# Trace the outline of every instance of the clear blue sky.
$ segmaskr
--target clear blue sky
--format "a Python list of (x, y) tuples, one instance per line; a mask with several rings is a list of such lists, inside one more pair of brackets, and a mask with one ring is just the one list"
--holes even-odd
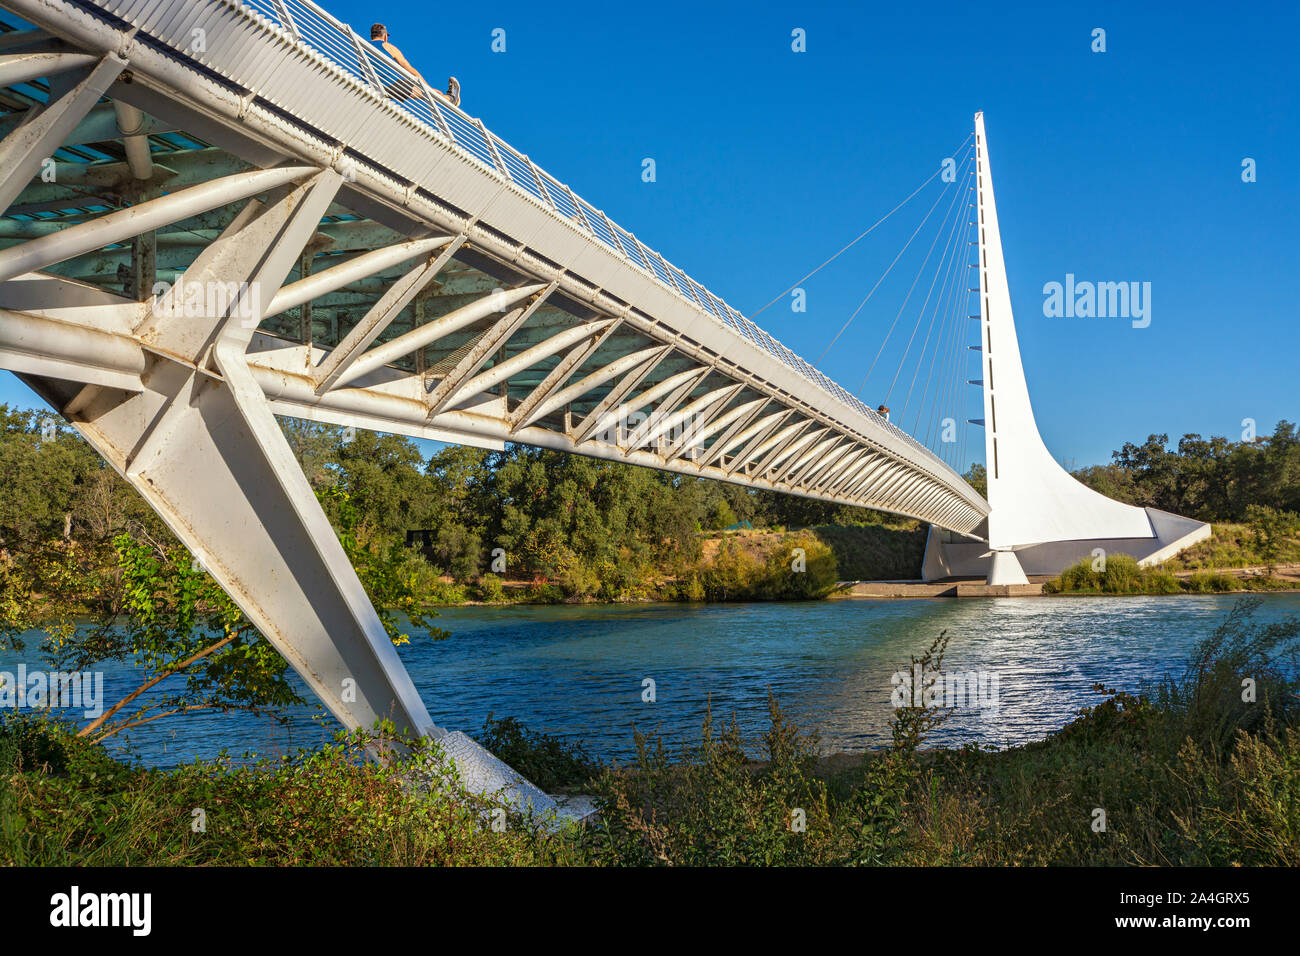
[[(1122, 442), (1156, 432), (1240, 435), (1242, 418), (1254, 418), (1265, 432), (1280, 418), (1296, 419), (1297, 279), (1300, 275), (1299, 17), (1294, 4), (842, 4), (442, 4), (327, 0), (325, 7), (364, 33), (373, 19), (387, 21), (394, 41), (434, 84), (454, 72), (462, 82), (466, 110), (740, 310), (751, 313), (851, 239), (919, 184), (970, 131), (975, 110), (985, 110), (1008, 268), (1024, 360), (1041, 431), (1055, 456), (1080, 465), (1105, 461)], [(908, 207), (895, 230), (883, 229), (807, 284), (809, 312), (798, 316), (779, 303), (759, 317), (765, 329), (815, 361), (925, 211)], [(1042, 286), (1069, 272), (1081, 279), (1152, 282), (1152, 325), (1134, 330), (1126, 320), (1044, 318)], [(881, 289), (822, 366), (851, 391), (856, 389), (906, 289)], [(36, 403), (4, 372), (0, 401)], [(1258, 182), (1241, 182), (1244, 157), (1257, 160)], [(791, 52), (791, 30), (806, 30), (807, 53)], [(1091, 31), (1105, 28), (1107, 52), (1091, 52)], [(493, 28), (506, 30), (506, 53), (491, 52)], [(642, 183), (642, 159), (656, 161), (657, 182)]]

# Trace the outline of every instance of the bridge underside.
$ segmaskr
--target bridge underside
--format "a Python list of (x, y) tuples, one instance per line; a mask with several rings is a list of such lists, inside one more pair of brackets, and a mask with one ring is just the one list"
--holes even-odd
[[(167, 59), (151, 49), (129, 63), (34, 34), (10, 34), (0, 64), (0, 79), (21, 78), (1, 91), (6, 213), (0, 221), (0, 281), (23, 279), (24, 295), (9, 294), (2, 307), (14, 315), (0, 341), (7, 367), (31, 374), (138, 389), (142, 362), (178, 326), (193, 327), (198, 319), (236, 318), (247, 335), (246, 363), (275, 413), (497, 448), (508, 440), (909, 515), (963, 532), (978, 531), (988, 505), (938, 459), (886, 422), (835, 415), (824, 395), (791, 369), (785, 375), (749, 369), (742, 349), (714, 349), (695, 333), (642, 312), (565, 263), (532, 269), (525, 245), (490, 223), (501, 186), (484, 195), (483, 208), (453, 216), (393, 205), (403, 190), (371, 191), (369, 168), (347, 155), (334, 163), (252, 134), (252, 109), (236, 124), (191, 100), (206, 79), (189, 76), (196, 91), (179, 91), (149, 77), (139, 59)], [(264, 254), (277, 256), (285, 268), (249, 279), (223, 267), (196, 274), (198, 259), (226, 234), (251, 208), (284, 203), (295, 190), (309, 192), (321, 218), (267, 239)], [(89, 296), (94, 289), (105, 308), (52, 313), (54, 298)], [(113, 347), (79, 351), (79, 344), (108, 336)], [(211, 343), (191, 334), (173, 355)]]
[[(888, 423), (847, 405), (774, 357), (785, 353), (696, 286), (672, 277), (677, 297), (662, 313), (642, 307), (633, 293), (649, 280), (613, 269), (595, 239), (540, 249), (529, 244), (518, 188), (442, 144), (459, 206), (367, 159), (365, 147), (320, 136), (332, 113), (297, 118), (129, 24), (59, 0), (7, 0), (9, 30), (0, 37), (0, 367), (19, 373), (136, 488), (346, 726), (370, 726), (379, 717), (446, 740), (468, 774), (491, 790), (505, 773), (461, 735), (447, 735), (429, 717), (275, 421), (276, 414), (495, 448), (512, 441), (903, 514), (963, 533), (980, 533), (989, 505), (939, 459)], [(382, 100), (373, 100), (367, 130), (375, 138), (409, 120)], [(213, 0), (176, 10), (196, 17), (234, 9)]]

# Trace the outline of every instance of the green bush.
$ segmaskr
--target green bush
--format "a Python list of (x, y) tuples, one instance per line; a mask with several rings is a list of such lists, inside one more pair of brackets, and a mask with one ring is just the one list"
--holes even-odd
[(825, 597), (839, 581), (835, 555), (829, 547), (812, 534), (802, 534), (785, 539), (767, 558), (757, 592), (762, 596), (778, 600), (803, 600)]
[(741, 600), (804, 600), (825, 597), (839, 581), (834, 553), (812, 533), (804, 532), (786, 537), (761, 562), (732, 537), (723, 538), (712, 561), (697, 572), (690, 572), (679, 581), (677, 591), (678, 599), (718, 601)]
[[(118, 762), (58, 724), (25, 714), (0, 722), (0, 865), (79, 866), (112, 865), (546, 865), (578, 862), (578, 845), (555, 840), (533, 821), (508, 810), (504, 833), (485, 825), (498, 804), (466, 792), (436, 744), (426, 741), (400, 741), (389, 730), (340, 735), (334, 745), (282, 758), (237, 763), (227, 758), (189, 764), (167, 771), (141, 769)], [(406, 759), (385, 765), (361, 760), (367, 750), (395, 745), (411, 748)], [(203, 810), (205, 827), (201, 833), (192, 829), (195, 808)]]
[(1142, 571), (1133, 557), (1125, 554), (1114, 554), (1106, 557), (1101, 575), (1101, 589), (1107, 593), (1117, 594), (1134, 593), (1145, 589), (1146, 582)]
[(466, 585), (435, 579), (426, 584), (421, 596), (426, 603), (433, 605), (456, 605), (465, 603), (468, 597)]
[(526, 597), (529, 602), (540, 604), (557, 604), (565, 602), (565, 594), (561, 587), (544, 579), (538, 578), (531, 583), (526, 592)]
[(1238, 579), (1231, 575), (1224, 572), (1201, 571), (1192, 574), (1186, 584), (1188, 590), (1197, 593), (1221, 592), (1239, 590), (1240, 586)]
[(481, 731), (476, 737), (477, 741), (527, 779), (548, 792), (588, 782), (601, 771), (600, 764), (579, 745), (568, 743), (549, 735), (527, 729), (516, 718), (508, 717), (498, 719), (490, 712)]
[(1044, 592), (1052, 594), (1080, 593), (1085, 594), (1178, 594), (1185, 590), (1197, 593), (1242, 590), (1242, 583), (1231, 576), (1218, 572), (1197, 572), (1186, 581), (1181, 581), (1165, 567), (1140, 567), (1135, 559), (1126, 554), (1117, 554), (1106, 557), (1103, 570), (1094, 570), (1094, 559), (1085, 559), (1067, 568), (1054, 578), (1044, 583)]
[(1180, 582), (1171, 572), (1161, 569), (1154, 569), (1146, 577), (1146, 586), (1152, 593), (1161, 594), (1178, 594), (1183, 590)]
[(497, 575), (489, 573), (483, 575), (480, 581), (480, 599), (486, 603), (503, 603), (506, 599), (501, 579)]
[(724, 500), (719, 500), (715, 507), (711, 517), (711, 527), (714, 529), (724, 529), (738, 523), (739, 520), (728, 502)]

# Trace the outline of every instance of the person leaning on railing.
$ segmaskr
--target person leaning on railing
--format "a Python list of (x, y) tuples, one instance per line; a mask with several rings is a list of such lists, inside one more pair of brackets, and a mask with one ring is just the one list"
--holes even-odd
[(417, 84), (414, 80), (403, 77), (385, 86), (386, 91), (394, 100), (424, 99), (423, 88), (427, 87), (435, 93), (455, 106), (460, 106), (460, 88), (455, 76), (449, 77), (448, 88), (445, 94), (431, 88), (422, 76), (406, 59), (400, 50), (389, 41), (389, 35), (386, 26), (380, 23), (374, 23), (371, 28), (371, 41), (380, 45), (387, 54), (403, 69), (422, 82)]

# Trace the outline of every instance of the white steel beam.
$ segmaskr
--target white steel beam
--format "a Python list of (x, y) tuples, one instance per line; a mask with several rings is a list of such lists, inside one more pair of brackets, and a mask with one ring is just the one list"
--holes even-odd
[[(715, 389), (698, 398), (673, 414), (661, 415), (656, 423), (648, 427), (644, 435), (638, 439), (630, 440), (630, 445), (653, 444), (663, 435), (693, 417), (704, 414), (716, 406), (721, 407), (731, 398), (744, 387), (742, 382)], [(687, 441), (688, 435), (681, 440)], [(689, 430), (695, 432), (699, 428)]]
[(806, 427), (810, 427), (814, 424), (812, 419), (806, 419), (802, 424), (805, 428), (798, 428), (787, 437), (777, 441), (753, 467), (746, 470), (751, 477), (769, 478), (769, 472), (785, 459), (830, 430), (823, 427), (815, 427), (810, 431), (805, 431)]
[(0, 281), (41, 269), (113, 243), (120, 242), (195, 214), (240, 200), (316, 174), (319, 168), (296, 166), (289, 166), (237, 174), (195, 186), (90, 220), (0, 251)]
[(396, 243), (366, 252), (337, 265), (315, 272), (281, 288), (266, 310), (267, 317), (274, 316), (341, 289), (358, 281), (375, 275), (418, 256), (426, 255), (452, 241), (450, 237), (442, 236)]
[(90, 54), (70, 52), (55, 52), (39, 50), (14, 53), (0, 56), (0, 87), (14, 86), (37, 78), (54, 76), (80, 67), (90, 70), (100, 59)]
[(788, 483), (794, 487), (809, 487), (816, 476), (832, 466), (856, 446), (851, 440), (847, 441), (841, 436), (835, 436), (838, 443), (830, 448), (816, 460), (805, 464), (798, 472), (791, 474)]
[(520, 403), (511, 415), (512, 428), (520, 427), (535, 420), (534, 411), (555, 394), (572, 376), (621, 326), (621, 319), (614, 319), (601, 333), (574, 347)]
[[(187, 315), (186, 323), (201, 327), (194, 335), (168, 337), (169, 353), (149, 352), (140, 392), (95, 389), (64, 410), (84, 437), (136, 488), (337, 717), (348, 726), (368, 727), (383, 717), (417, 733), (441, 733), (430, 718), (271, 411), (266, 396), (247, 365), (246, 349), (252, 332), (236, 313)], [(272, 203), (251, 203), (195, 267), (215, 281), (246, 286), (282, 282), (337, 184), (337, 173), (289, 191)]]
[[(791, 456), (782, 467), (774, 471), (770, 477), (773, 482), (779, 484), (792, 484), (787, 478), (792, 478), (807, 465), (817, 461), (840, 440), (840, 435), (831, 433), (828, 437), (809, 448), (805, 446), (799, 454)], [(827, 430), (817, 434), (826, 435)]]
[(601, 426), (609, 410), (618, 406), (622, 401), (646, 376), (650, 374), (671, 351), (671, 346), (663, 346), (655, 349), (649, 357), (626, 373), (623, 377), (583, 420), (573, 431), (574, 444), (580, 444), (588, 440)]
[(706, 367), (681, 373), (661, 383), (656, 389), (647, 391), (645, 395), (639, 397), (635, 406), (629, 403), (626, 407), (629, 414), (662, 399), (659, 405), (634, 432), (627, 437), (625, 452), (648, 442), (647, 434), (663, 418), (669, 416), (678, 406), (707, 376), (711, 370)]
[(666, 456), (666, 461), (672, 461), (690, 450), (697, 460), (703, 451), (703, 443), (716, 434), (727, 430), (717, 441), (722, 441), (732, 432), (742, 429), (752, 421), (770, 401), (765, 396), (726, 410), (726, 401), (718, 404), (706, 422), (685, 435), (671, 448)]
[[(425, 254), (441, 246), (447, 246), (439, 255), (415, 266), (389, 287), (362, 319), (328, 355), (315, 370), (318, 394), (332, 388), (348, 368), (373, 342), (403, 309), (437, 276), (444, 265), (459, 246), (463, 238), (452, 241), (444, 237), (401, 245), (418, 248), (417, 254)], [(349, 264), (356, 268), (355, 262), (335, 268), (346, 269)], [(319, 275), (324, 275), (333, 270), (327, 270)]]
[(599, 333), (614, 320), (607, 319), (567, 329), (536, 344), (483, 372), (458, 387), (442, 404), (442, 408), (453, 407), (505, 382), (511, 377), (572, 346)]
[(716, 460), (718, 464), (730, 476), (754, 458), (785, 438), (794, 435), (811, 424), (811, 420), (805, 419), (777, 430), (794, 412), (788, 408), (765, 417), (730, 440), (731, 446), (742, 445), (742, 450), (724, 465), (722, 460), (727, 450), (719, 447), (721, 442), (715, 444), (710, 450), (710, 454), (705, 460), (706, 465)]
[[(62, 144), (64, 139), (90, 111), (128, 63), (116, 54), (108, 54), (91, 67), (72, 77), (77, 82), (69, 89), (56, 95), (54, 82), (50, 88), (50, 102), (40, 107), (32, 106), (18, 126), (0, 142), (0, 210), (6, 210)], [(40, 266), (29, 266), (8, 274), (4, 278), (34, 270)], [(77, 66), (69, 60), (60, 59), (55, 64)]]
[(596, 369), (578, 381), (555, 392), (542, 401), (514, 427), (526, 427), (556, 410), (578, 399), (615, 378), (636, 369), (644, 364), (656, 361), (666, 353), (669, 347), (656, 345), (630, 353)]
[(507, 307), (545, 287), (540, 284), (530, 284), (504, 293), (487, 295), (441, 318), (374, 347), (360, 356), (337, 377), (335, 387), (341, 387), (381, 367), (397, 360), (459, 329), (480, 321), (503, 307)]
[[(541, 306), (557, 284), (552, 282), (525, 305), (510, 312), (491, 327), (444, 377), (429, 395), (430, 418), (462, 398), (458, 393), (497, 350), (505, 345), (510, 338)], [(499, 382), (494, 380), (486, 380), (463, 397), (481, 393)], [(549, 357), (571, 344), (566, 342), (538, 357)], [(595, 330), (585, 329), (577, 340), (587, 337)], [(521, 367), (528, 368), (531, 362)], [(508, 371), (505, 377), (513, 373)]]

